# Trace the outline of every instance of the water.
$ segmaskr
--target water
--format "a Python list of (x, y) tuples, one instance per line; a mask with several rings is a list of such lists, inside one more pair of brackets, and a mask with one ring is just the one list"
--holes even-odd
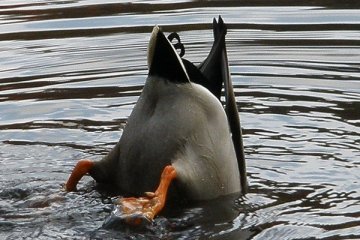
[[(299, 4), (285, 1), (210, 1), (132, 1), (132, 4), (116, 1), (83, 0), (75, 1), (25, 0), (5, 1), (0, 2), (0, 235), (0, 239), (89, 239), (124, 238), (133, 239), (360, 239), (360, 137), (360, 6), (358, 2), (343, 1), (336, 4), (331, 1), (313, 1)], [(186, 48), (185, 58), (197, 63), (202, 61), (210, 49), (212, 42), (211, 21), (221, 13), (229, 27), (227, 42), (233, 82), (243, 127), (250, 193), (244, 198), (233, 198), (192, 205), (185, 208), (172, 208), (157, 218), (154, 225), (142, 230), (122, 228), (106, 229), (101, 227), (111, 208), (111, 197), (96, 189), (94, 182), (88, 176), (79, 184), (79, 192), (65, 194), (61, 189), (77, 160), (85, 158), (98, 160), (111, 149), (121, 135), (129, 115), (140, 93), (147, 74), (146, 49), (152, 27), (156, 24), (163, 26), (165, 31), (178, 31)]]

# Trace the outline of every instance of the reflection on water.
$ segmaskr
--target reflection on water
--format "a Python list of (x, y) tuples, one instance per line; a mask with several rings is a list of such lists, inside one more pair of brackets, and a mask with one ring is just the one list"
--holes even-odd
[[(5, 1), (0, 4), (0, 239), (94, 238), (197, 239), (201, 238), (224, 239), (360, 239), (360, 195), (359, 191), (360, 127), (360, 12), (358, 3), (319, 1), (298, 4), (281, 1), (206, 1), (133, 1), (129, 3), (113, 1), (84, 0), (80, 1)], [(106, 229), (101, 226), (111, 210), (111, 197), (95, 188), (92, 180), (88, 177), (81, 183), (79, 192), (65, 194), (61, 188), (76, 161), (82, 158), (100, 159), (119, 139), (128, 117), (140, 93), (147, 74), (146, 49), (152, 27), (156, 24), (164, 26), (165, 31), (179, 31), (186, 48), (186, 58), (198, 63), (208, 54), (212, 41), (211, 20), (220, 13), (229, 26), (227, 41), (233, 82), (242, 122), (247, 160), (250, 192), (244, 199), (222, 199), (181, 208), (174, 207), (164, 212), (150, 228), (144, 230), (124, 229)]]

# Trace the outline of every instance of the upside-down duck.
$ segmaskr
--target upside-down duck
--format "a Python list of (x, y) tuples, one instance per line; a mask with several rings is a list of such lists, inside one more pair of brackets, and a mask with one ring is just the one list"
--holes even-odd
[[(151, 221), (165, 206), (169, 189), (178, 198), (194, 200), (208, 200), (235, 193), (246, 193), (247, 187), (244, 153), (240, 123), (230, 76), (225, 41), (227, 29), (221, 17), (217, 22), (215, 18), (213, 22), (214, 43), (208, 57), (197, 67), (189, 61), (181, 58), (172, 44), (157, 25), (153, 29), (148, 49), (148, 76), (141, 94), (131, 114), (128, 119), (127, 124), (119, 141), (113, 149), (100, 161), (80, 160), (75, 167), (65, 186), (65, 191), (75, 191), (77, 183), (86, 174), (90, 174), (97, 182), (109, 184), (113, 186), (124, 195), (135, 197), (120, 198), (117, 202), (118, 208), (127, 216), (137, 216), (127, 219), (129, 223), (138, 224), (144, 220)], [(223, 84), (225, 95), (225, 108), (220, 100)]]

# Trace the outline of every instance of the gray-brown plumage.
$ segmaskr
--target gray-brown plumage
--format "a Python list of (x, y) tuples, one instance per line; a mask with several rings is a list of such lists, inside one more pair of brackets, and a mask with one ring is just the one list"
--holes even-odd
[[(228, 66), (225, 44), (226, 27), (220, 17), (218, 22), (214, 21), (214, 45), (207, 59), (198, 67), (194, 66), (191, 62), (180, 58), (171, 44), (158, 27), (154, 28), (150, 41), (148, 58), (149, 74), (142, 92), (130, 116), (120, 140), (108, 155), (94, 165), (89, 174), (99, 182), (111, 184), (124, 194), (142, 195), (145, 191), (153, 191), (159, 182), (159, 178), (164, 167), (171, 164), (177, 171), (176, 184), (172, 187), (178, 189), (187, 198), (197, 200), (210, 199), (233, 193), (246, 191), (246, 173), (240, 125), (231, 83)], [(223, 83), (225, 83), (226, 104), (225, 111), (220, 101), (220, 95)]]

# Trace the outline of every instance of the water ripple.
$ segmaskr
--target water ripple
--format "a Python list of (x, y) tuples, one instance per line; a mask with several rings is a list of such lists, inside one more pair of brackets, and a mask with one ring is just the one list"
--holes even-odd
[[(269, 1), (136, 1), (128, 2), (88, 0), (72, 1), (39, 1), (33, 2), (4, 0), (0, 4), (0, 164), (0, 238), (8, 239), (31, 238), (60, 238), (83, 239), (91, 238), (192, 239), (360, 239), (359, 205), (360, 129), (360, 63), (359, 2), (318, 0), (309, 2)], [(240, 110), (248, 169), (250, 192), (245, 198), (234, 197), (170, 209), (156, 219), (152, 226), (140, 232), (125, 228), (106, 229), (101, 227), (110, 210), (113, 196), (96, 187), (88, 176), (80, 183), (79, 192), (66, 194), (60, 190), (76, 161), (84, 158), (99, 159), (110, 150), (120, 137), (127, 119), (141, 92), (147, 73), (146, 50), (152, 26), (159, 24), (167, 32), (178, 31), (185, 45), (187, 59), (199, 63), (206, 57), (212, 44), (211, 20), (220, 14), (228, 24), (227, 47), (237, 104)]]

